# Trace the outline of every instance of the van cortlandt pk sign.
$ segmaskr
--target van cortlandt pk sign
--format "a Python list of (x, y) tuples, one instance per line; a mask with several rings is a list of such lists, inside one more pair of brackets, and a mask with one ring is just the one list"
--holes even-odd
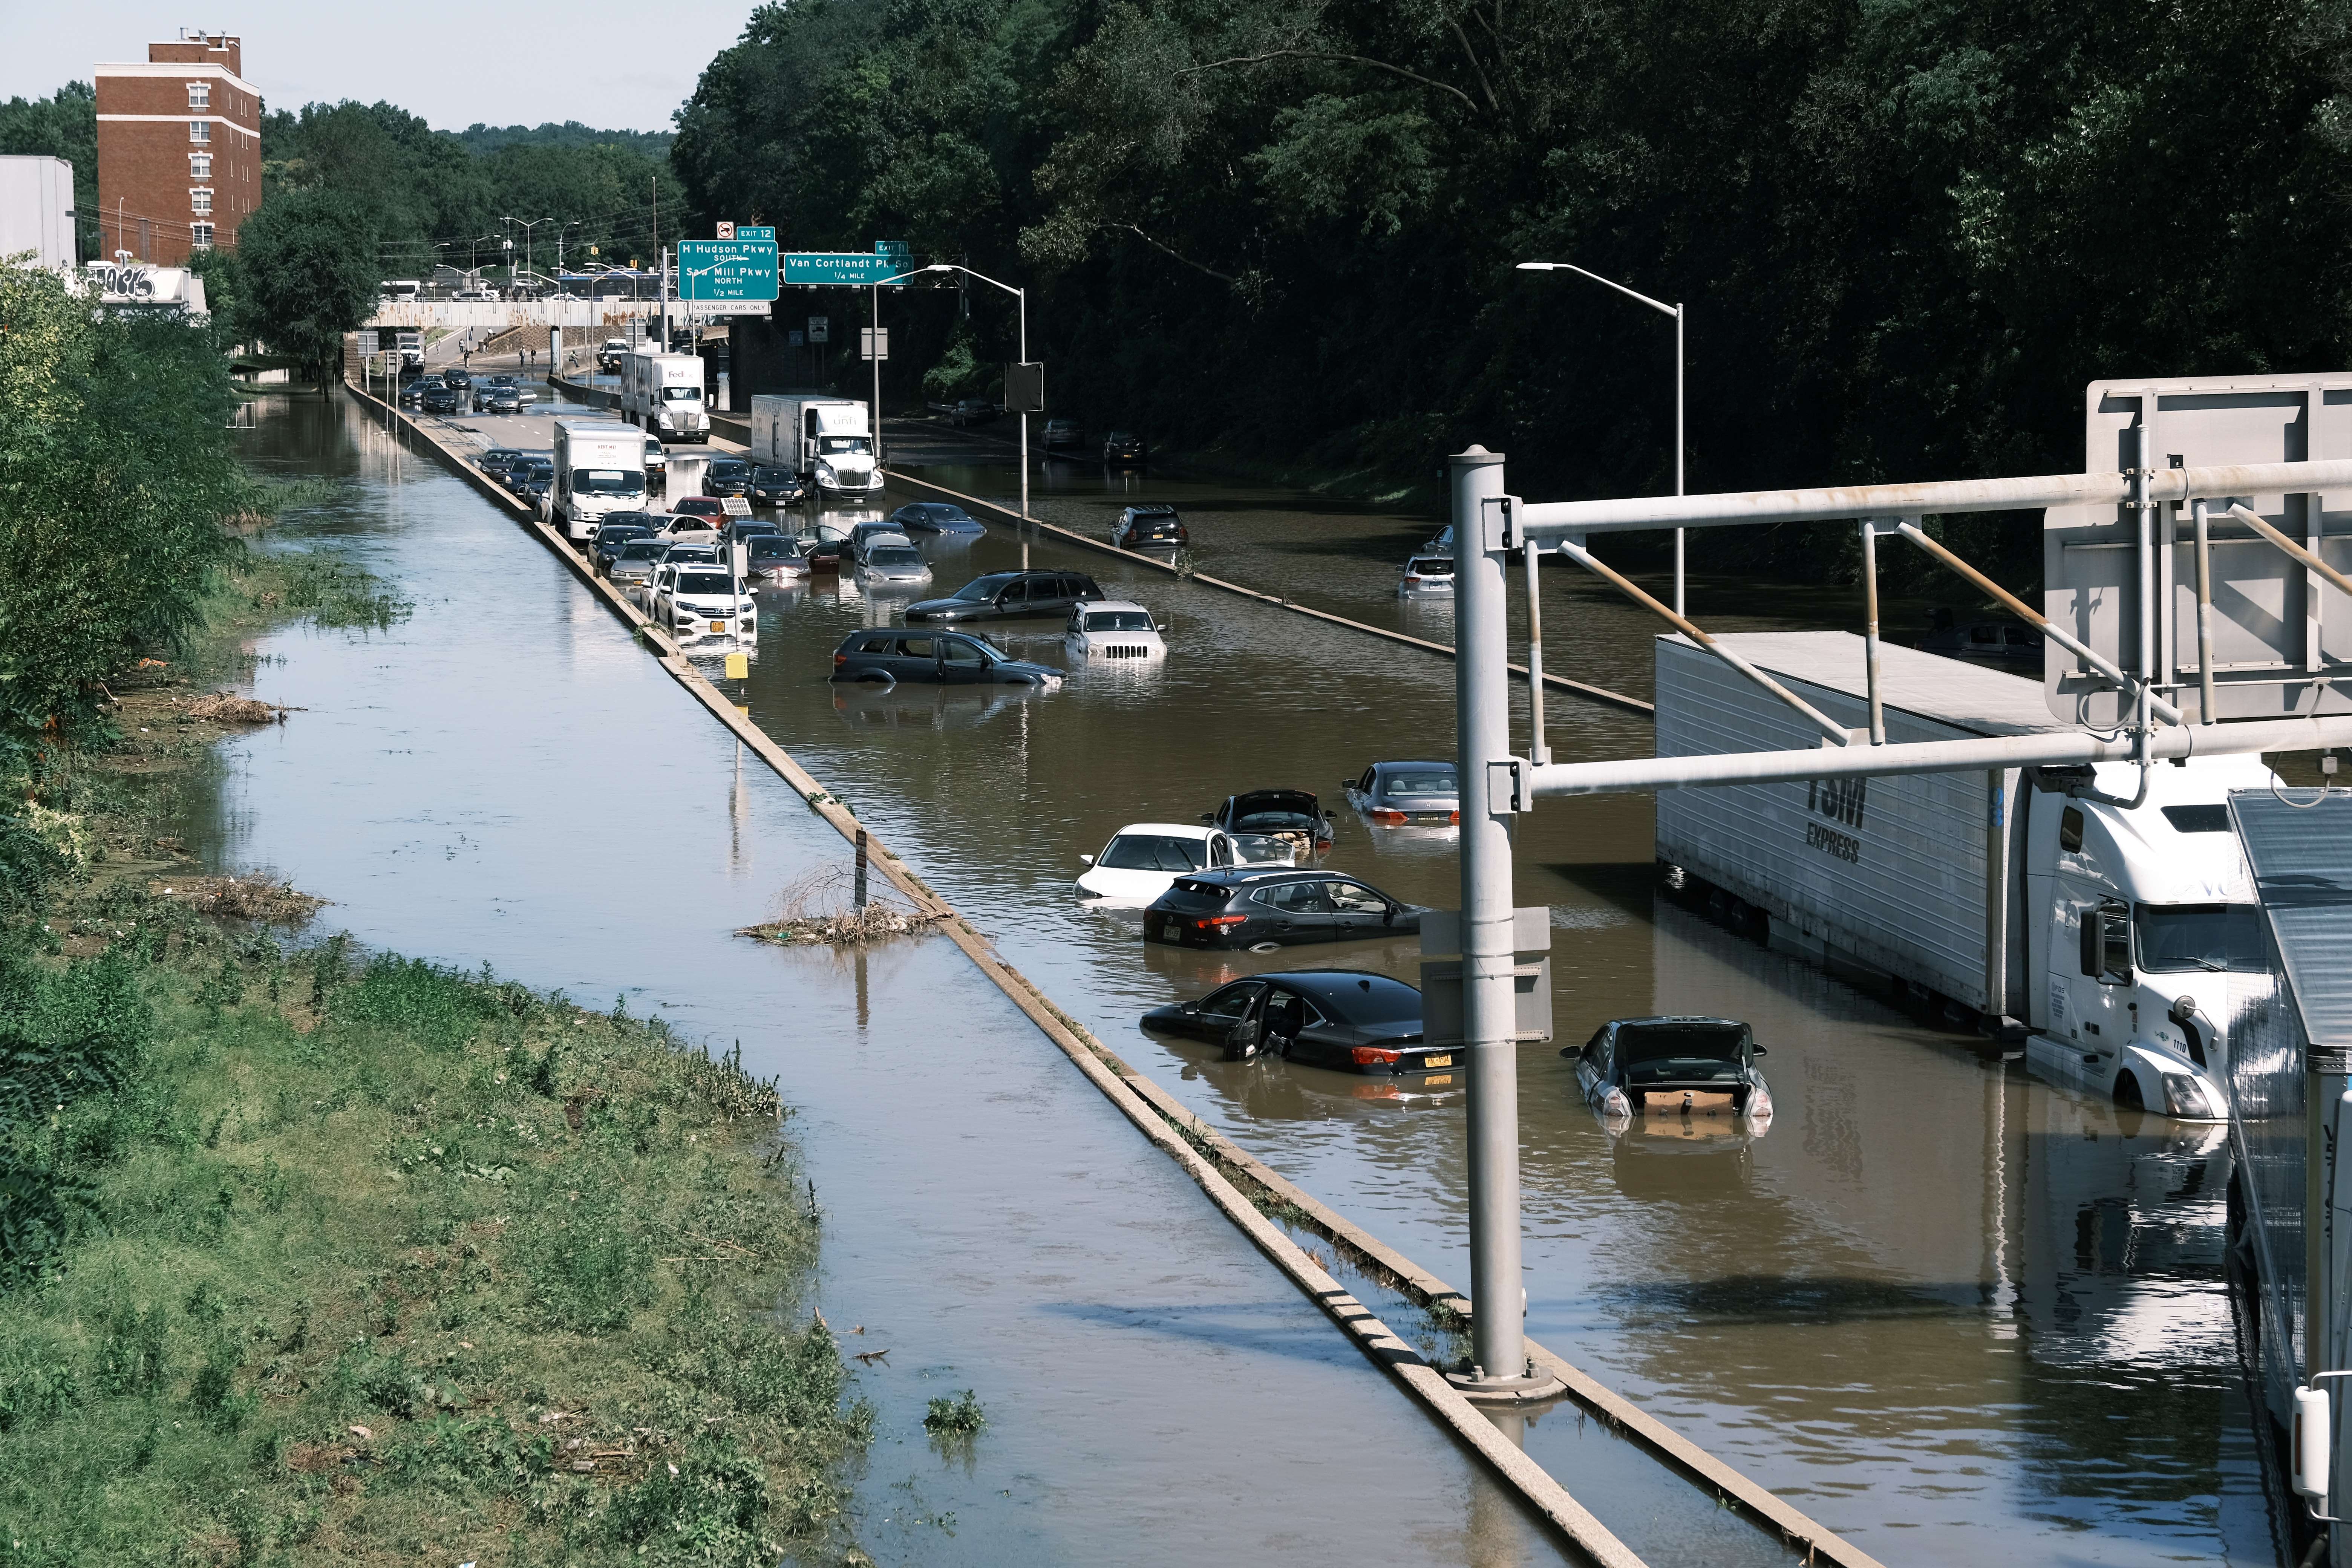
[(184, 268), (157, 267), (140, 263), (90, 262), (86, 268), (87, 285), (104, 305), (177, 308), (201, 313), (206, 309), (202, 280)]

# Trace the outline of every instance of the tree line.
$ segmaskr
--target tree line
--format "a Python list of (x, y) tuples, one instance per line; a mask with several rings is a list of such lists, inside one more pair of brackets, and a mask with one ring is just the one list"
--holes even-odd
[[(1515, 489), (1561, 498), (1672, 489), (1673, 323), (1570, 274), (1517, 271), (1521, 259), (1570, 261), (1688, 310), (1689, 489), (2070, 470), (2080, 466), (2083, 385), (2110, 376), (2308, 370), (2343, 363), (2347, 310), (2346, 153), (2352, 145), (2342, 0), (1794, 0), (1769, 8), (1710, 0), (1396, 0), (1376, 6), (1274, 0), (800, 0), (760, 8), (682, 110), (672, 157), (697, 217), (774, 222), (790, 248), (861, 248), (884, 237), (1031, 285), (1030, 335), (1057, 413), (1368, 476), (1427, 482), (1444, 454), (1475, 441), (1510, 455)], [(1723, 546), (1828, 573), (1843, 547), (1795, 531)], [(972, 319), (986, 361), (1011, 358), (1007, 312), (975, 298)], [(1968, 528), (2030, 573), (2032, 531), (2015, 520)]]

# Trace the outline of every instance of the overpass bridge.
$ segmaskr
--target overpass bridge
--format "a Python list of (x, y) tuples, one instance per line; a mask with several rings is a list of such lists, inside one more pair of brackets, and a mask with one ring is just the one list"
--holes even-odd
[[(517, 326), (559, 328), (566, 331), (610, 328), (625, 331), (632, 321), (641, 322), (658, 316), (661, 307), (657, 301), (612, 298), (588, 299), (562, 296), (524, 300), (380, 300), (375, 312), (362, 324), (366, 327), (425, 330), (430, 329), (499, 331)], [(717, 301), (672, 301), (668, 302), (674, 324), (698, 321), (715, 325), (742, 312), (740, 306)]]

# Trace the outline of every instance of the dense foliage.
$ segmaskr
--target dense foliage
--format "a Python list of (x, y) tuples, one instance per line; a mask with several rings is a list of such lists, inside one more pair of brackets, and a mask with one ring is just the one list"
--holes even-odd
[(142, 656), (170, 651), (194, 625), (211, 571), (236, 550), (226, 521), (253, 503), (254, 488), (236, 461), (225, 428), (234, 404), (226, 367), (211, 335), (176, 321), (113, 314), (98, 319), (51, 273), (0, 268), (0, 747), (100, 728), (105, 679)]
[[(518, 268), (528, 258), (542, 274), (554, 271), (560, 233), (564, 261), (605, 260), (650, 259), (658, 201), (674, 239), (683, 195), (661, 156), (667, 139), (571, 125), (440, 132), (392, 104), (346, 101), (268, 114), (262, 129), (266, 205), (284, 192), (320, 188), (364, 203), (374, 223), (380, 277), (425, 277), (436, 263), (463, 268), (504, 266), (509, 258)], [(529, 232), (508, 218), (537, 223)]]
[(97, 127), (94, 84), (71, 81), (49, 97), (35, 100), (15, 97), (0, 103), (0, 155), (46, 155), (62, 158), (73, 163), (77, 225), (85, 256), (97, 256), (100, 245), (97, 190)]
[(467, 1561), (724, 1564), (764, 1568), (788, 1549), (845, 1561), (841, 1470), (871, 1432), (830, 1331), (798, 1301), (815, 1260), (816, 1221), (801, 1208), (773, 1087), (682, 1046), (662, 1024), (589, 1013), (519, 986), (387, 956), (355, 963), (342, 938), (301, 951), (208, 927), (173, 901), (119, 889), (108, 925), (123, 935), (104, 955), (58, 970), (0, 959), (0, 1526), (24, 1564)]
[[(859, 248), (882, 237), (1037, 285), (1030, 313), (1057, 412), (1426, 479), (1442, 453), (1478, 440), (1514, 458), (1514, 489), (1551, 494), (1650, 492), (1671, 486), (1672, 324), (1572, 275), (1514, 272), (1519, 259), (1570, 260), (1689, 309), (1691, 488), (2037, 471), (2079, 465), (2081, 387), (2099, 376), (2323, 368), (2344, 361), (2347, 296), (2344, 153), (2352, 142), (2340, 0), (2188, 0), (2158, 8), (2108, 0), (1801, 0), (1776, 7), (1649, 0), (1400, 0), (1381, 6), (1249, 0), (819, 0), (761, 7), (683, 110), (674, 158), (700, 216), (774, 220), (795, 247)], [(982, 291), (971, 303), (985, 361), (1009, 358), (1008, 314)]]
[(367, 209), (354, 197), (332, 189), (312, 188), (278, 192), (243, 222), (233, 271), (239, 300), (237, 334), (259, 336), (275, 351), (296, 359), (305, 378), (323, 386), (339, 378), (343, 334), (354, 330), (374, 310), (380, 293), (380, 274), (374, 249), (375, 226)]

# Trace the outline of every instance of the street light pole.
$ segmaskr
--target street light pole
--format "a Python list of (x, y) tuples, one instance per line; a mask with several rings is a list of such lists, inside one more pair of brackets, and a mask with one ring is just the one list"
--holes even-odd
[[(959, 272), (991, 284), (1016, 297), (1019, 303), (1019, 360), (1022, 364), (1027, 364), (1025, 342), (1025, 289), (1016, 288), (959, 264), (938, 262), (918, 270), (932, 272)], [(1028, 432), (1028, 415), (1025, 408), (1020, 413), (1021, 429), (1020, 457), (1021, 469), (1021, 515), (1023, 521), (1023, 567), (1028, 566), (1028, 539), (1030, 503), (1030, 487)]]
[[(1581, 276), (1673, 318), (1675, 327), (1675, 494), (1685, 494), (1685, 305), (1678, 303), (1670, 305), (1576, 266), (1565, 263), (1529, 261), (1517, 264), (1517, 269), (1535, 271), (1568, 270)], [(1685, 613), (1685, 530), (1674, 530), (1674, 609), (1678, 616)]]

